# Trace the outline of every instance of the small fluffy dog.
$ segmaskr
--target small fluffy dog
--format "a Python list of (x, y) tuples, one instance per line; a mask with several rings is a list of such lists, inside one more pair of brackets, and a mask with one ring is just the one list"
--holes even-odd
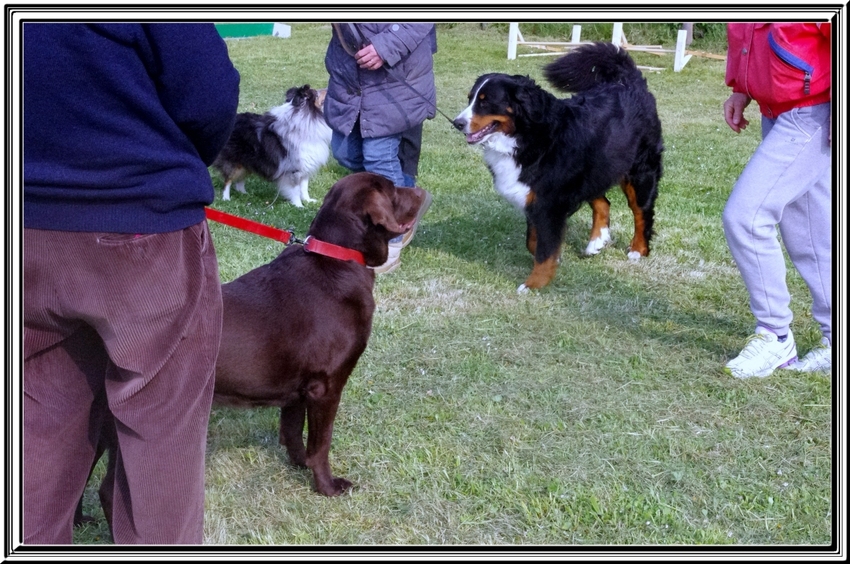
[(229, 140), (212, 165), (224, 178), (223, 200), (230, 200), (230, 188), (233, 184), (238, 192), (245, 193), (245, 180), (248, 175), (255, 174), (270, 182), (276, 182), (279, 193), (297, 207), (303, 207), (303, 202), (313, 202), (308, 193), (308, 180), (327, 162), (329, 155), (329, 145), (332, 133), (324, 118), (321, 107), (326, 90), (318, 91), (308, 85), (289, 89), (286, 94), (286, 103), (261, 114), (247, 112), (237, 114), (234, 129)]
[(636, 261), (650, 253), (649, 241), (653, 233), (654, 206), (662, 173), (662, 134), (655, 101), (640, 71), (626, 51), (610, 43), (596, 43), (581, 47), (549, 64), (543, 69), (548, 82), (561, 91), (574, 93), (569, 99), (556, 98), (525, 76), (490, 73), (478, 78), (469, 94), (469, 105), (455, 120), (455, 126), (466, 134), (469, 145), (481, 145), (497, 191), (525, 213), (527, 221), (527, 247), (534, 257), (534, 268), (518, 291), (544, 287), (553, 279), (559, 260), (566, 222), (586, 201), (593, 210), (592, 228), (585, 254), (596, 254), (611, 241), (609, 225), (609, 201), (604, 194), (614, 185), (621, 186), (634, 217), (634, 235), (628, 248), (628, 258)]

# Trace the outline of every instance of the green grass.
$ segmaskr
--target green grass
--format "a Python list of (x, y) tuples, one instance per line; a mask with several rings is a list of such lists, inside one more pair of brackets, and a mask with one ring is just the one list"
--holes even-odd
[[(591, 218), (586, 208), (569, 220), (562, 263), (554, 282), (543, 291), (518, 296), (515, 291), (532, 266), (524, 247), (524, 219), (496, 194), (480, 153), (439, 117), (425, 124), (419, 183), (435, 196), (412, 245), (403, 252), (401, 269), (376, 281), (377, 308), (371, 340), (343, 394), (330, 455), (334, 472), (355, 482), (354, 490), (339, 498), (327, 499), (311, 491), (309, 472), (290, 467), (277, 441), (277, 411), (213, 408), (208, 439), (206, 538), (208, 544), (351, 545), (612, 545), (617, 546), (828, 545), (833, 541), (832, 386), (828, 377), (780, 371), (765, 380), (741, 381), (726, 376), (719, 369), (743, 344), (753, 325), (745, 290), (725, 244), (720, 217), (728, 192), (758, 142), (757, 127), (737, 136), (725, 127), (720, 110), (727, 94), (723, 61), (693, 57), (681, 73), (672, 72), (673, 58), (634, 53), (639, 64), (667, 69), (645, 74), (658, 101), (666, 147), (652, 256), (633, 265), (625, 257), (632, 221), (622, 193), (611, 191), (614, 245), (593, 258), (581, 258)], [(305, 83), (320, 87), (328, 82), (323, 62), (330, 26), (295, 24), (291, 39), (251, 38), (227, 43), (242, 80), (240, 109), (261, 111), (280, 103), (286, 88)], [(440, 25), (435, 63), (439, 107), (452, 117), (465, 106), (467, 92), (479, 73), (495, 71), (530, 75), (542, 83), (542, 57), (506, 60), (507, 34), (497, 25)], [(304, 234), (319, 204), (299, 210), (274, 196), (273, 186), (256, 180), (229, 202), (215, 201), (219, 208)], [(219, 225), (212, 226), (224, 282), (272, 259), (281, 245)], [(795, 320), (792, 326), (802, 353), (819, 341), (804, 283), (788, 265)], [(311, 195), (319, 199), (345, 171), (332, 161), (311, 183)], [(102, 521), (77, 532), (78, 543), (108, 542)], [(88, 511), (100, 517), (92, 487), (86, 497)]]

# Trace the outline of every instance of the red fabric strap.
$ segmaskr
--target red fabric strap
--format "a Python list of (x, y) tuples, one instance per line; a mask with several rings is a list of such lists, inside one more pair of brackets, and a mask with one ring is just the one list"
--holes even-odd
[[(273, 227), (207, 207), (205, 211), (208, 219), (222, 223), (232, 227), (246, 231), (288, 244), (292, 236), (291, 232)], [(353, 261), (365, 266), (365, 259), (362, 253), (355, 250), (318, 240), (309, 235), (304, 242), (305, 251), (347, 261)]]
[(355, 250), (318, 240), (309, 235), (304, 242), (304, 250), (308, 252), (319, 254), (341, 260), (352, 261), (365, 266), (366, 264), (365, 259), (362, 253)]
[(230, 226), (262, 236), (279, 241), (285, 244), (289, 243), (292, 236), (291, 232), (273, 227), (207, 207), (205, 209), (207, 218)]

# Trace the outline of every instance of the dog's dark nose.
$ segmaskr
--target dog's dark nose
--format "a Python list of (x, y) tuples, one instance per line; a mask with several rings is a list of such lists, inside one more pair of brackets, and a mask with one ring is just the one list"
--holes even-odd
[(461, 119), (457, 119), (452, 122), (452, 124), (455, 129), (462, 132), (465, 126), (465, 121)]

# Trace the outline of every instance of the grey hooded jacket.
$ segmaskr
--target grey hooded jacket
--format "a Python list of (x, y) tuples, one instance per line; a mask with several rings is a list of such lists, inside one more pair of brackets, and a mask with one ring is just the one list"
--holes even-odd
[[(434, 24), (408, 23), (354, 23), (359, 34), (353, 33), (347, 23), (338, 26), (350, 51), (355, 52), (370, 41), (385, 64), (375, 71), (360, 69), (352, 56), (346, 50), (335, 31), (329, 44), (325, 59), (325, 66), (330, 76), (324, 111), (327, 122), (337, 132), (347, 135), (352, 131), (359, 115), (361, 133), (364, 138), (381, 137), (400, 133), (435, 116), (436, 98), (433, 69), (433, 54), (436, 50), (436, 37)], [(395, 77), (402, 78), (425, 98), (418, 95)]]

